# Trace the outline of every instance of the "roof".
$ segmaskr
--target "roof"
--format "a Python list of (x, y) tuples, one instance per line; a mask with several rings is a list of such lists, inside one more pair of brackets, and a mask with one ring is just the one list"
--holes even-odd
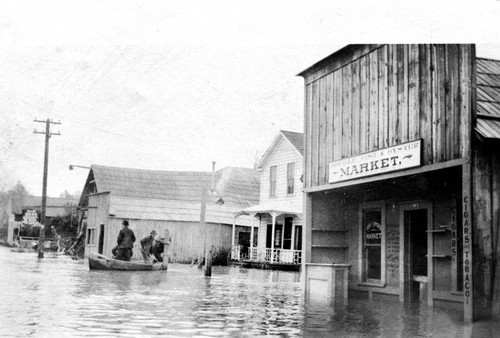
[(500, 139), (500, 61), (496, 60), (481, 58), (477, 58), (477, 75), (476, 79), (477, 85), (477, 118), (475, 130), (482, 138), (489, 139)]
[[(46, 202), (46, 217), (53, 217), (67, 214), (68, 210), (68, 207), (75, 206), (78, 204), (78, 199), (65, 198), (61, 198), (47, 197)], [(41, 208), (42, 202), (42, 197), (38, 196), (26, 195), (21, 198), (22, 199), (13, 198), (12, 209), (13, 214), (22, 214), (23, 210), (32, 209), (37, 209)]]
[(302, 156), (304, 155), (304, 133), (295, 132), (280, 130), (279, 132), (260, 160), (257, 166), (258, 169), (262, 169), (282, 140), (286, 140), (296, 149), (298, 153)]
[(302, 133), (287, 131), (282, 130), (280, 131), (300, 153), (302, 155), (304, 155), (304, 134)]
[[(140, 219), (151, 219), (185, 221), (199, 221), (202, 187), (212, 188), (212, 172), (150, 170), (92, 165), (86, 186), (94, 179), (98, 193), (110, 192), (110, 214), (123, 218)], [(233, 223), (233, 211), (259, 203), (260, 175), (256, 170), (246, 168), (226, 167), (214, 172), (215, 193), (208, 193), (206, 199), (207, 210), (206, 215), (206, 222)], [(90, 191), (85, 186), (84, 191)]]

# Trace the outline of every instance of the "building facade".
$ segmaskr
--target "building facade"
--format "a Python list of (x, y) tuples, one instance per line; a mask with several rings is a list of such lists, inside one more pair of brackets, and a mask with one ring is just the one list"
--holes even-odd
[[(234, 214), (237, 210), (257, 203), (259, 191), (259, 174), (252, 169), (227, 167), (213, 172), (183, 172), (135, 169), (92, 165), (80, 200), (79, 207), (82, 213), (81, 226), (86, 231), (85, 244), (85, 255), (96, 253), (111, 256), (111, 250), (115, 245), (122, 221), (127, 219), (137, 239), (134, 246), (132, 259), (142, 259), (139, 240), (145, 237), (153, 230), (162, 235), (168, 230), (172, 242), (169, 247), (169, 257), (173, 262), (188, 263), (205, 256), (205, 245), (211, 246), (213, 253), (224, 252), (230, 253), (231, 247), (231, 239)], [(247, 231), (250, 223), (249, 217), (241, 217), (236, 224), (238, 230)]]
[(241, 210), (237, 215), (236, 219), (242, 215), (249, 215), (252, 219), (250, 238), (254, 239), (248, 243), (233, 235), (233, 242), (232, 259), (243, 263), (247, 266), (296, 269), (300, 268), (302, 253), (302, 237), (303, 221), (302, 217), (303, 203), (302, 181), (303, 165), (303, 134), (289, 131), (280, 131), (262, 157), (256, 167), (261, 173), (259, 204)]
[(474, 45), (348, 45), (299, 74), (305, 79), (305, 231), (303, 273), (306, 297), (333, 299), (356, 295), (369, 298), (394, 298), (404, 302), (419, 302), (463, 311), (466, 322), (498, 312), (499, 288), (496, 261), (498, 253), (500, 155), (497, 141), (500, 137), (500, 63), (493, 60), (477, 59)]

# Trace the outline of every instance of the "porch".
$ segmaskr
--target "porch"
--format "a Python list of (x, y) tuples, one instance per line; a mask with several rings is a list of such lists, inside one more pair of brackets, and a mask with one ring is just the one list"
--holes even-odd
[(263, 204), (245, 209), (235, 215), (235, 218), (241, 215), (251, 215), (252, 223), (248, 234), (249, 242), (239, 240), (235, 243), (237, 237), (242, 238), (241, 233), (237, 236), (233, 231), (233, 240), (231, 254), (231, 261), (237, 262), (243, 266), (253, 268), (291, 270), (297, 271), (300, 270), (302, 255), (302, 228), (301, 215), (299, 206), (293, 205), (282, 201), (271, 206)]
[(270, 269), (291, 270), (296, 271), (300, 270), (302, 255), (302, 250), (270, 249), (272, 248), (256, 248), (258, 247), (248, 248), (244, 253), (241, 246), (233, 246), (231, 252), (231, 260), (234, 262), (239, 262), (242, 266), (252, 268)]

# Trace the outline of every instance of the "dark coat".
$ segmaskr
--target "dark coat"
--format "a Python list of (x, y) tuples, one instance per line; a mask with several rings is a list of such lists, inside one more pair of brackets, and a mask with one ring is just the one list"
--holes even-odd
[(118, 236), (117, 241), (119, 249), (120, 248), (128, 248), (132, 249), (133, 247), (133, 243), (137, 240), (133, 231), (126, 227), (122, 229), (121, 229)]
[(141, 248), (147, 253), (149, 253), (151, 250), (152, 244), (153, 246), (154, 239), (155, 238), (150, 235), (147, 236), (140, 240)]
[(152, 252), (156, 260), (160, 262), (163, 262), (163, 259), (161, 255), (164, 251), (164, 244), (159, 242), (155, 241), (152, 247)]

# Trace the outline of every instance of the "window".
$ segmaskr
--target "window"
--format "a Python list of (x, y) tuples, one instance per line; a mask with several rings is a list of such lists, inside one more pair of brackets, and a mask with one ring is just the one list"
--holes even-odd
[(270, 167), (270, 179), (269, 196), (272, 197), (276, 197), (276, 189), (277, 171), (277, 166), (275, 165)]
[(295, 172), (295, 163), (293, 162), (287, 164), (287, 194), (289, 195), (294, 194), (294, 190)]
[(360, 245), (361, 249), (360, 256), (360, 272), (361, 282), (381, 284), (385, 284), (385, 219), (382, 205), (379, 203), (377, 204), (363, 205), (360, 211)]
[(88, 229), (87, 230), (87, 245), (94, 245), (95, 243), (95, 230), (94, 228), (90, 228)]

